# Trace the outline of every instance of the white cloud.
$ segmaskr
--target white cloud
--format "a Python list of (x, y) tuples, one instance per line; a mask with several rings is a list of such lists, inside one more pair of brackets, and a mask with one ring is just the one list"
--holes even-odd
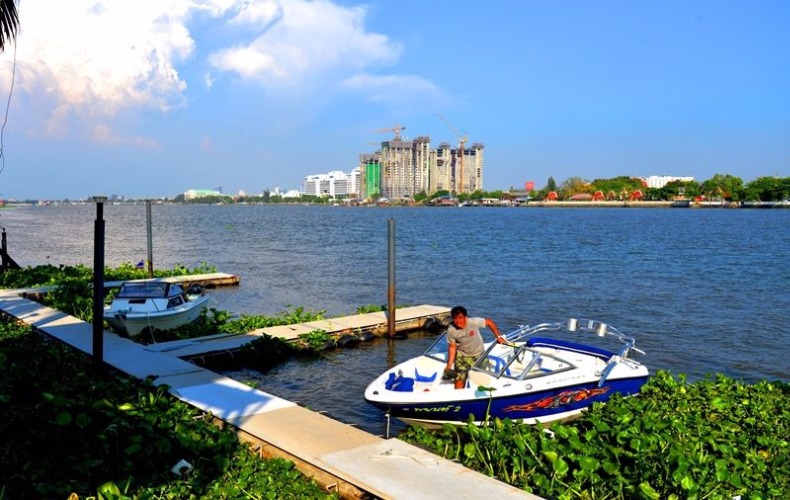
[[(396, 64), (403, 47), (384, 35), (365, 31), (365, 7), (346, 7), (324, 0), (38, 0), (20, 5), (20, 27), (17, 41), (15, 93), (28, 95), (26, 114), (29, 118), (43, 116), (46, 122), (30, 125), (30, 129), (60, 138), (79, 133), (101, 143), (132, 143), (150, 147), (157, 142), (133, 137), (124, 139), (121, 125), (104, 128), (122, 113), (144, 109), (162, 113), (186, 106), (187, 64), (193, 63), (201, 70), (194, 73), (199, 88), (212, 89), (225, 72), (286, 95), (312, 93), (329, 100), (328, 89), (342, 88), (367, 95), (369, 99), (382, 99), (396, 88), (433, 95), (442, 94), (431, 82), (418, 77), (371, 77), (370, 72)], [(0, 56), (0, 85), (9, 89), (14, 52), (8, 48)], [(193, 61), (196, 55), (208, 54), (205, 61)], [(206, 31), (216, 35), (209, 39), (200, 38)], [(210, 73), (201, 63), (214, 68)]]
[(358, 91), (366, 95), (370, 101), (391, 101), (396, 100), (398, 96), (406, 95), (410, 96), (421, 95), (423, 99), (444, 101), (443, 93), (437, 86), (427, 79), (416, 76), (399, 76), (395, 75), (381, 76), (366, 74), (359, 74), (349, 78), (342, 82), (342, 87), (351, 90)]
[[(53, 95), (71, 111), (86, 115), (111, 115), (124, 108), (143, 105), (165, 110), (183, 105), (182, 93), (186, 84), (179, 76), (174, 63), (189, 56), (194, 49), (194, 43), (183, 23), (190, 2), (184, 0), (165, 2), (140, 2), (80, 0), (65, 2), (54, 0), (43, 0), (24, 4), (20, 9), (20, 26), (17, 56), (20, 90), (31, 93), (42, 92)], [(2, 59), (9, 60), (9, 50)]]
[(265, 30), (271, 24), (282, 17), (283, 13), (283, 8), (279, 1), (275, 0), (261, 0), (263, 1), (243, 2), (238, 11), (229, 21), (231, 25), (256, 25)]
[(279, 2), (266, 1), (256, 8), (243, 9), (232, 20), (233, 24), (256, 25), (258, 34), (248, 42), (217, 51), (210, 56), (209, 61), (217, 70), (233, 72), (243, 78), (255, 80), (274, 87), (302, 85), (311, 79), (319, 79), (328, 73), (346, 75), (375, 66), (393, 65), (398, 59), (403, 48), (384, 35), (366, 32), (364, 26), (366, 12), (363, 7), (343, 7), (324, 0), (283, 0)]
[(180, 77), (175, 65), (192, 55), (195, 44), (184, 24), (193, 2), (186, 0), (128, 2), (115, 0), (38, 0), (20, 5), (20, 25), (15, 51), (8, 49), (0, 57), (4, 69), (0, 83), (9, 85), (14, 54), (16, 58), (15, 92), (32, 96), (26, 103), (30, 112), (33, 107), (48, 118), (41, 126), (32, 128), (56, 137), (66, 137), (76, 129), (93, 140), (105, 143), (135, 144), (141, 147), (154, 147), (157, 142), (138, 137), (123, 138), (99, 123), (103, 119), (110, 118), (125, 110), (143, 107), (164, 111), (185, 105), (183, 92), (187, 84)]
[(95, 143), (106, 145), (130, 145), (144, 149), (154, 149), (162, 146), (158, 141), (138, 136), (134, 137), (127, 137), (116, 134), (109, 125), (101, 124), (96, 124), (90, 131), (90, 137)]

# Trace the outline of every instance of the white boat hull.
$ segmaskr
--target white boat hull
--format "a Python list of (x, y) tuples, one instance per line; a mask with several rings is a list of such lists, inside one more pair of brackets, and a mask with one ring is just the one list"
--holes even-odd
[[(196, 320), (210, 298), (207, 294), (189, 297), (176, 285), (161, 284), (162, 283), (133, 283), (125, 284), (121, 291), (111, 305), (106, 307), (103, 316), (105, 321), (118, 333), (132, 337), (137, 336), (146, 331), (155, 329), (164, 330), (173, 329)], [(133, 295), (137, 289), (151, 291), (148, 295)], [(155, 295), (160, 289), (164, 292), (162, 296)]]
[[(510, 419), (529, 424), (545, 423), (572, 418), (596, 402), (605, 402), (615, 394), (626, 396), (637, 394), (649, 376), (648, 368), (626, 356), (633, 347), (632, 341), (618, 354), (593, 346), (545, 338), (525, 337), (507, 345), (489, 344), (486, 352), (470, 371), (467, 387), (455, 390), (455, 380), (443, 380), (442, 375), (446, 366), (446, 339), (441, 338), (423, 355), (406, 361), (380, 375), (365, 390), (365, 400), (404, 422), (429, 427), (450, 424), (481, 423), (490, 418)], [(524, 327), (521, 331), (531, 333), (533, 329)], [(541, 325), (534, 330), (542, 331), (547, 328)]]

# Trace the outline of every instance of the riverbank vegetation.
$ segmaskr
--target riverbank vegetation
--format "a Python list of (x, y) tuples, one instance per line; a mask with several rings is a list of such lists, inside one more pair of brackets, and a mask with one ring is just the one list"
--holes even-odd
[[(0, 499), (88, 497), (115, 498), (320, 498), (328, 495), (285, 460), (259, 460), (229, 431), (217, 427), (203, 413), (171, 396), (165, 388), (133, 379), (112, 370), (97, 376), (88, 357), (23, 325), (0, 321), (0, 429), (0, 453), (4, 465), (0, 470)], [(553, 424), (547, 429), (494, 419), (485, 426), (448, 426), (436, 432), (412, 427), (398, 437), (541, 497), (563, 499), (779, 499), (790, 489), (790, 384), (779, 381), (750, 384), (718, 375), (693, 383), (663, 371), (656, 373), (636, 398), (615, 398), (571, 422)], [(58, 285), (48, 296), (52, 306), (79, 316), (90, 313), (90, 269), (43, 266), (0, 274), (0, 286), (10, 288)], [(324, 312), (297, 308), (274, 317), (252, 316), (233, 317), (225, 311), (207, 310), (197, 322), (176, 330), (156, 333), (158, 342), (223, 332), (239, 333), (270, 326), (322, 319)], [(325, 331), (316, 330), (291, 343), (264, 335), (237, 354), (255, 360), (254, 368), (262, 372), (294, 356), (311, 355), (335, 344)], [(146, 277), (130, 264), (104, 273), (118, 280)], [(212, 272), (208, 266), (190, 271), (182, 268), (160, 271), (160, 276)], [(183, 458), (194, 467), (188, 474), (174, 473), (171, 469)], [(384, 306), (363, 306), (358, 313), (380, 310)]]
[[(3, 320), (0, 324), (0, 436), (0, 499), (55, 498), (76, 500), (82, 498), (122, 499), (131, 498), (181, 499), (198, 498), (241, 499), (290, 498), (335, 498), (297, 470), (292, 462), (280, 459), (261, 459), (240, 442), (232, 429), (213, 425), (209, 416), (171, 396), (165, 387), (156, 387), (150, 381), (142, 382), (110, 369), (97, 376), (88, 356), (40, 334), (23, 325)], [(189, 464), (187, 473), (175, 467), (182, 459)]]
[[(110, 369), (99, 375), (93, 372), (90, 357), (7, 318), (0, 322), (0, 415), (0, 453), (4, 465), (0, 470), (0, 499), (45, 498), (156, 498), (169, 499), (192, 498), (335, 498), (297, 470), (292, 462), (280, 459), (263, 460), (251, 453), (230, 428), (223, 429), (213, 424), (209, 416), (169, 395), (166, 387), (156, 387), (149, 381), (142, 382)], [(41, 266), (0, 273), (0, 288), (53, 287), (43, 300), (49, 305), (90, 323), (92, 316), (92, 269), (81, 266)], [(234, 319), (227, 311), (205, 311), (199, 321), (175, 330), (154, 332), (165, 341), (217, 333), (237, 333), (274, 325), (320, 319), (323, 313), (297, 308), (274, 317), (244, 316)], [(270, 366), (296, 355), (311, 355), (319, 341), (329, 338), (324, 331), (307, 333), (303, 341), (292, 344), (266, 336), (247, 349), (271, 354), (262, 359), (261, 366)], [(146, 278), (146, 272), (128, 264), (104, 271), (109, 281)], [(204, 265), (192, 270), (180, 267), (155, 272), (157, 278), (214, 272)], [(191, 465), (190, 473), (180, 474), (170, 470), (182, 459)]]
[(696, 383), (688, 383), (683, 375), (676, 377), (665, 371), (658, 371), (643, 388), (639, 396), (630, 398), (616, 396), (605, 404), (597, 404), (581, 418), (568, 423), (554, 423), (546, 431), (540, 426), (519, 425), (509, 420), (494, 420), (484, 427), (447, 425), (440, 431), (430, 432), (420, 428), (410, 428), (398, 438), (424, 447), (442, 456), (545, 498), (570, 499), (746, 499), (756, 500), (785, 498), (790, 489), (790, 384), (777, 381), (748, 384), (719, 375)]

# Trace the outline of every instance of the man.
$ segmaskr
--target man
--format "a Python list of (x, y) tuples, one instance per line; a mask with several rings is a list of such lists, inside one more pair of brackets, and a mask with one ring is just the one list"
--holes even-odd
[(502, 343), (506, 342), (495, 323), (490, 318), (473, 317), (469, 319), (467, 311), (463, 306), (455, 306), (451, 311), (452, 324), (448, 327), (447, 336), (449, 345), (448, 350), (447, 365), (445, 373), (451, 373), (455, 367), (455, 389), (465, 388), (469, 370), (475, 362), (485, 351), (483, 339), (480, 334), (480, 328), (487, 327), (492, 330), (495, 335), (497, 342)]

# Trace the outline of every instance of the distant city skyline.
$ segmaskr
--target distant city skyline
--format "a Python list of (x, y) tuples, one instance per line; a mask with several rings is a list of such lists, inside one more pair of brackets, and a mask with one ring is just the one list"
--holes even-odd
[(474, 0), (401, 1), (305, 0), (176, 0), (145, 5), (119, 0), (41, 0), (19, 4), (19, 36), (0, 56), (0, 94), (8, 104), (0, 139), (0, 192), (5, 199), (81, 199), (97, 193), (117, 193), (131, 199), (172, 197), (189, 189), (223, 186), (227, 193), (298, 189), (302, 178), (314, 172), (354, 169), (369, 143), (393, 138), (395, 128), (406, 139), (429, 135), (433, 143), (457, 144), (461, 137), (486, 144), (484, 190), (507, 190), (531, 181), (542, 188), (550, 176), (556, 180), (669, 175), (708, 179), (721, 172), (750, 181), (763, 176), (790, 177), (790, 59), (790, 3), (778, 0), (746, 3), (734, 0), (667, 1), (659, 3), (609, 2), (508, 2), (482, 5)]

